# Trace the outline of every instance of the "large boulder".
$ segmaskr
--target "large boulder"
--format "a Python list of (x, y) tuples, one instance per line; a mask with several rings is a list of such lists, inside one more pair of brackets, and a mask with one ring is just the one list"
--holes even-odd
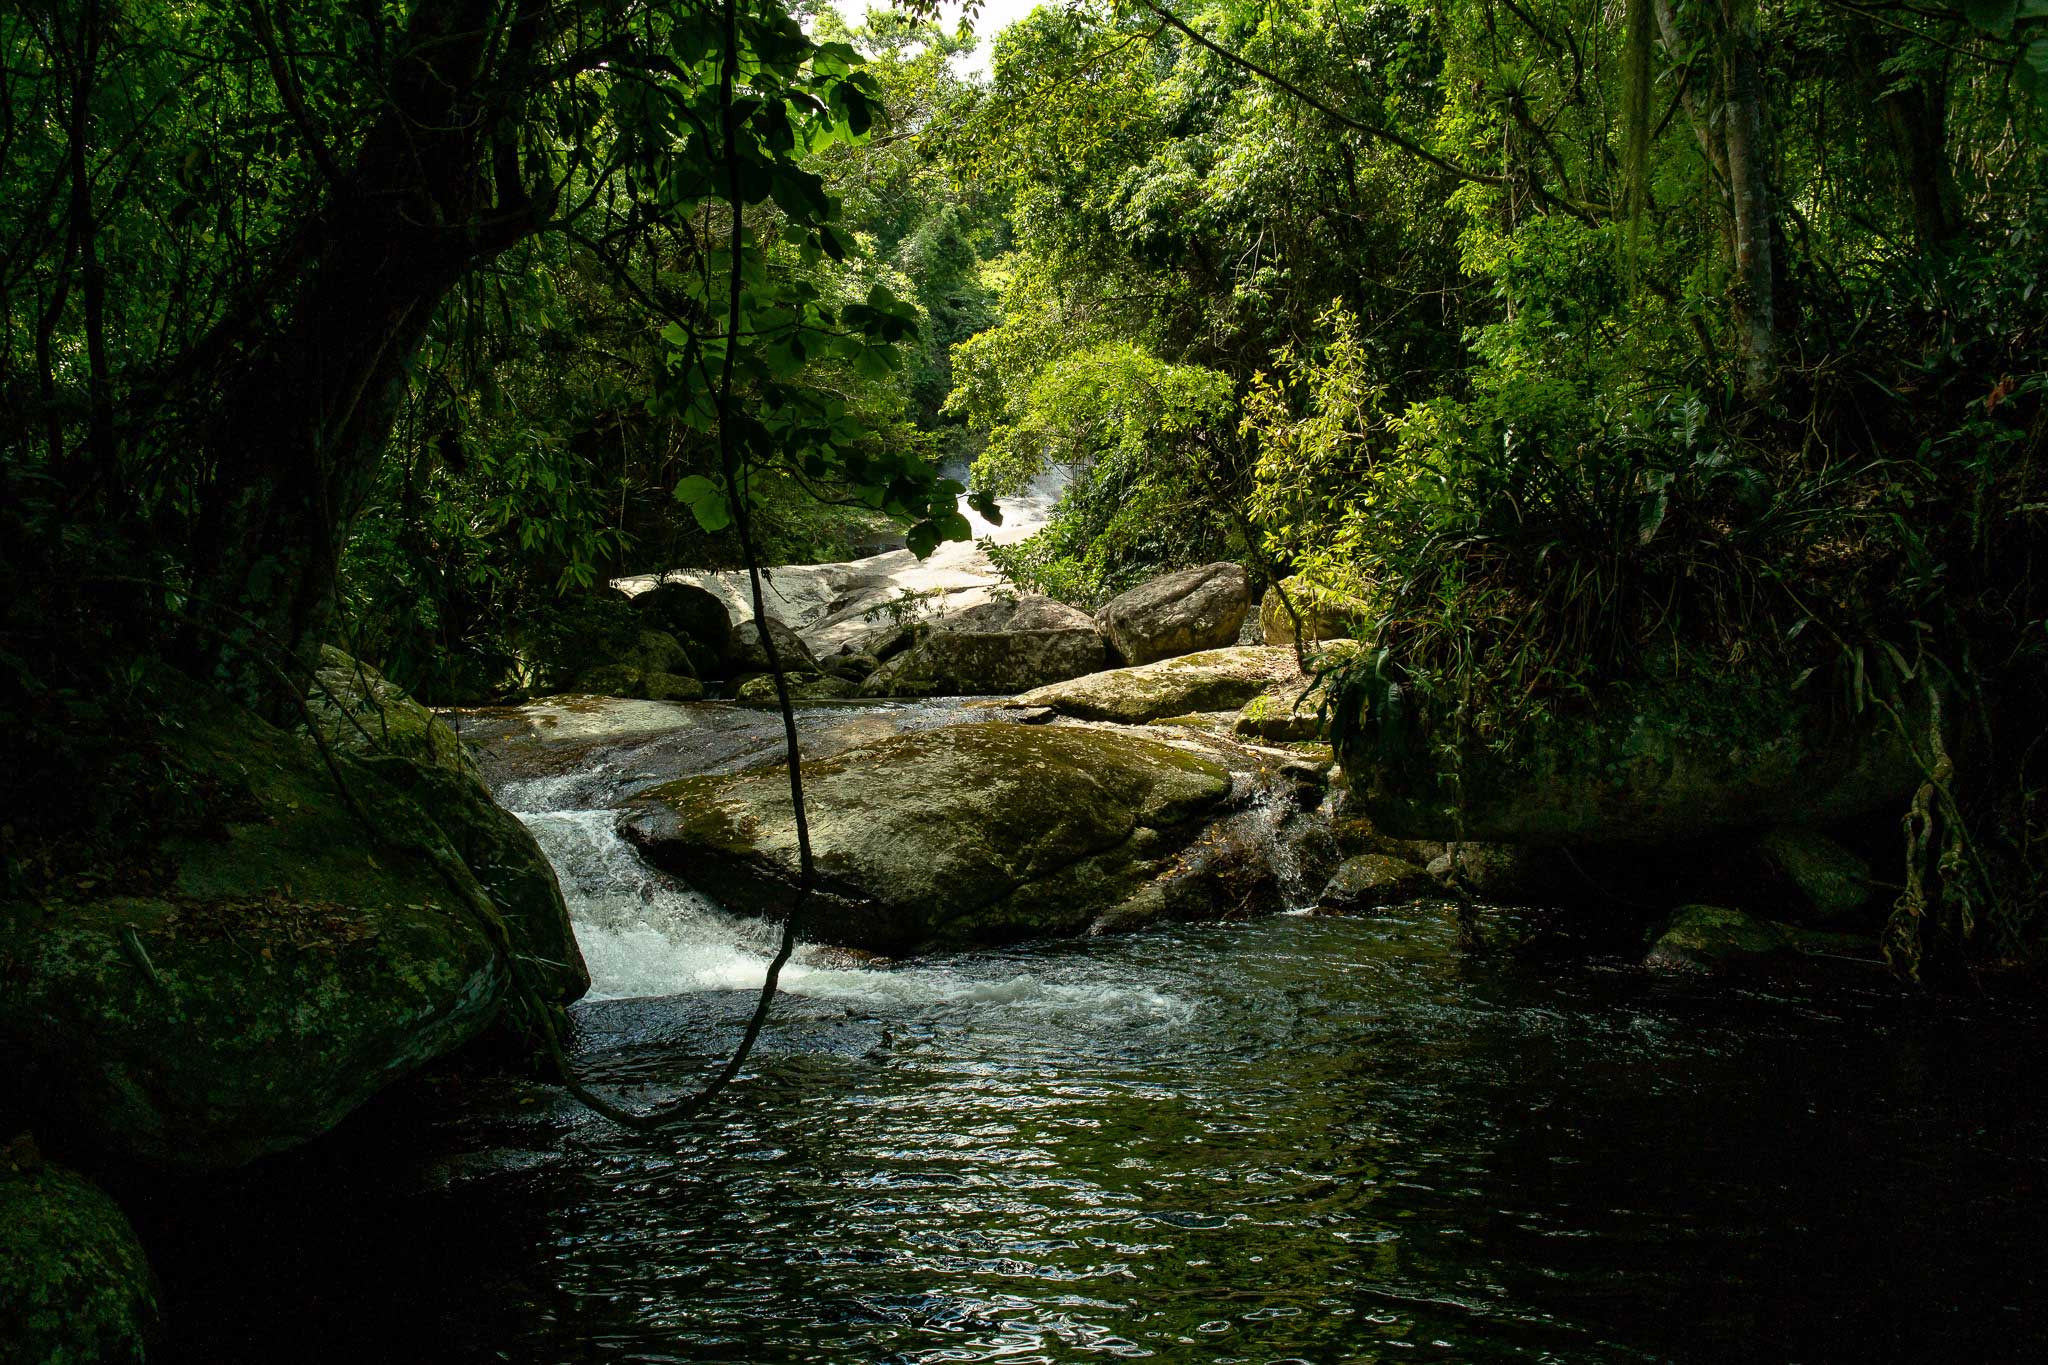
[(1034, 689), (1013, 699), (1014, 707), (1045, 707), (1060, 715), (1079, 719), (1137, 724), (1195, 712), (1233, 710), (1262, 695), (1284, 687), (1291, 679), (1298, 688), (1305, 684), (1290, 650), (1256, 646), (1216, 649), (1132, 667), (1109, 670)]
[(1244, 571), (1235, 563), (1219, 562), (1164, 575), (1112, 599), (1097, 612), (1096, 620), (1110, 646), (1125, 664), (1137, 665), (1234, 644), (1249, 609), (1249, 591)]
[[(735, 627), (725, 659), (725, 677), (734, 678), (772, 671), (767, 652), (762, 645), (758, 622), (751, 619)], [(818, 661), (810, 648), (792, 628), (772, 616), (767, 619), (768, 630), (776, 653), (776, 661), (785, 672), (813, 674), (821, 671)]]
[(1093, 620), (1087, 614), (1046, 597), (1028, 597), (990, 602), (930, 621), (915, 645), (887, 659), (860, 689), (864, 696), (1002, 695), (1020, 692), (1100, 670), (1105, 660), (1104, 644)]
[(1749, 894), (1744, 898), (1796, 919), (1821, 925), (1853, 919), (1858, 911), (1874, 907), (1874, 871), (1864, 859), (1820, 830), (1788, 826), (1767, 831), (1746, 851), (1747, 877), (1738, 876), (1737, 885)]
[(48, 1365), (53, 1362), (140, 1364), (160, 1331), (156, 1283), (129, 1220), (109, 1196), (74, 1172), (42, 1163), (23, 1138), (14, 1147), (28, 1154), (22, 1161), (0, 1153), (0, 1365)]
[[(509, 989), (509, 969), (479, 914), (494, 886), (504, 894), (513, 955), (548, 961), (558, 1000), (570, 997), (583, 981), (558, 894), (533, 842), (512, 831), (469, 775), (400, 758), (336, 757), (346, 796), (307, 737), (282, 732), (175, 674), (155, 678), (154, 729), (130, 738), (165, 788), (160, 806), (128, 843), (0, 904), (0, 1088), (49, 1128), (111, 1159), (164, 1167), (222, 1169), (321, 1134), (382, 1087), (471, 1039), (498, 1019)], [(484, 865), (481, 879), (458, 850)]]
[(321, 648), (313, 682), (306, 695), (308, 713), (330, 744), (360, 754), (393, 754), (457, 771), (474, 771), (474, 763), (451, 726), (371, 667), (330, 644)]
[(391, 757), (369, 760), (370, 770), (412, 799), (432, 821), (492, 901), (505, 924), (522, 975), (548, 1005), (562, 1006), (581, 998), (589, 989), (590, 979), (554, 868), (525, 823), (498, 803), (478, 777)]
[(1590, 711), (1554, 717), (1503, 749), (1475, 739), (1457, 759), (1455, 775), (1440, 748), (1416, 743), (1390, 754), (1368, 726), (1350, 733), (1342, 759), (1367, 812), (1382, 830), (1405, 837), (1567, 845), (1664, 845), (1781, 824), (1830, 824), (1905, 805), (1924, 775), (1899, 727), (1871, 712), (1848, 720), (1772, 679), (1740, 678), (1658, 687), (1615, 687)]
[(1370, 621), (1370, 607), (1361, 599), (1315, 583), (1298, 574), (1267, 588), (1259, 606), (1259, 620), (1264, 643), (1274, 646), (1293, 646), (1298, 634), (1304, 642), (1350, 639), (1363, 633)]
[[(1163, 872), (1231, 793), (1231, 775), (1209, 759), (1145, 738), (1095, 730), (988, 722), (901, 735), (803, 765), (807, 806), (820, 883), (803, 930), (813, 940), (886, 952), (1073, 933), (1110, 914)], [(796, 838), (786, 769), (776, 766), (730, 775), (687, 778), (650, 792), (623, 828), (648, 859), (739, 911), (780, 917), (791, 907), (797, 876)]]
[(693, 676), (715, 675), (732, 646), (733, 619), (720, 597), (692, 583), (662, 582), (631, 599), (649, 627), (674, 637), (688, 654)]
[(705, 689), (695, 675), (690, 653), (676, 637), (663, 630), (643, 629), (636, 632), (630, 645), (622, 647), (613, 659), (583, 672), (573, 683), (577, 693), (661, 701), (690, 701), (702, 698)]

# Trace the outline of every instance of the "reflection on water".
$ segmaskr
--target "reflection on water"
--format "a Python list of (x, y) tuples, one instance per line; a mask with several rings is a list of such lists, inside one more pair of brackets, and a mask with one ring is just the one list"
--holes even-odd
[[(830, 1362), (1977, 1359), (2037, 1358), (2048, 1339), (2039, 1256), (2048, 1156), (2039, 1018), (2008, 1007), (1918, 1000), (1870, 986), (1788, 981), (1745, 989), (1642, 974), (1621, 958), (1536, 961), (1467, 952), (1443, 910), (1422, 905), (1367, 919), (1289, 917), (866, 967), (822, 955), (800, 961), (754, 1068), (725, 1105), (692, 1127), (652, 1137), (621, 1134), (538, 1084), (452, 1074), (378, 1107), (314, 1150), (274, 1163), (155, 1228), (185, 1359)], [(602, 804), (646, 780), (626, 761), (604, 782), (541, 775), (507, 790), (561, 868), (603, 996), (577, 1009), (577, 1058), (590, 1077), (644, 1102), (685, 1089), (736, 1035), (766, 940), (623, 852)]]

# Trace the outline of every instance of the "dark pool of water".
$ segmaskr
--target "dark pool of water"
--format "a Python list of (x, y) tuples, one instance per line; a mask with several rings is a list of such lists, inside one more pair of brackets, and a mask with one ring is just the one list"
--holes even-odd
[[(2048, 1121), (2039, 1017), (2011, 1007), (1913, 999), (1875, 981), (1720, 984), (1646, 973), (1597, 951), (1533, 956), (1467, 950), (1443, 910), (1421, 906), (1366, 919), (1287, 917), (926, 962), (906, 973), (846, 973), (784, 1003), (754, 1072), (713, 1116), (651, 1140), (619, 1132), (537, 1085), (449, 1073), (376, 1104), (329, 1141), (198, 1194), (161, 1190), (144, 1213), (181, 1361), (858, 1362), (1551, 1360), (1986, 1360), (2048, 1357)], [(582, 1006), (578, 1055), (592, 1076), (654, 1098), (685, 1079), (741, 1017), (740, 993)]]

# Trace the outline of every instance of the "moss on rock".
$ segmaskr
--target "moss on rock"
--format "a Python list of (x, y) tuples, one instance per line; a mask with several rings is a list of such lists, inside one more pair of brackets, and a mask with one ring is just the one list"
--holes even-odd
[[(982, 723), (897, 736), (803, 766), (821, 889), (805, 931), (819, 941), (891, 952), (1077, 931), (1138, 889), (1229, 795), (1232, 780), (1221, 764), (1156, 741), (1097, 730)], [(786, 914), (796, 881), (796, 839), (785, 770), (779, 766), (732, 775), (689, 778), (655, 790), (624, 828), (654, 863), (675, 872), (738, 911)]]
[(0, 1365), (123, 1365), (144, 1360), (160, 1326), (155, 1280), (129, 1220), (109, 1196), (78, 1174), (48, 1164), (24, 1171), (0, 1166)]
[(1113, 669), (1041, 687), (1012, 699), (1018, 707), (1046, 707), (1058, 714), (1079, 719), (1138, 725), (1186, 713), (1234, 710), (1293, 678), (1299, 687), (1303, 682), (1291, 650), (1253, 646), (1226, 648), (1185, 655), (1136, 667)]
[[(11, 1085), (40, 1120), (110, 1158), (163, 1167), (226, 1168), (317, 1136), (390, 1081), (467, 1041), (497, 1018), (508, 988), (508, 973), (468, 903), (490, 895), (464, 862), (458, 843), (480, 860), (520, 861), (529, 850), (485, 809), (489, 801), (466, 775), (393, 757), (369, 761), (337, 756), (349, 795), (342, 796), (308, 738), (276, 729), (175, 674), (159, 679), (158, 730), (145, 741), (207, 812), (126, 850), (122, 863), (0, 906), (0, 1085)], [(528, 865), (515, 902), (561, 917), (559, 894)]]

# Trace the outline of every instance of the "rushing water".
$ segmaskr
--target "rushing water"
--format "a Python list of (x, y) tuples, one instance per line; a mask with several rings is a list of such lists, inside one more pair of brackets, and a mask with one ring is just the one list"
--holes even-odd
[[(2048, 1341), (2042, 1262), (2048, 1145), (2040, 1019), (2010, 1006), (1915, 999), (1868, 978), (1716, 984), (1636, 970), (1629, 940), (1594, 925), (1522, 954), (1476, 951), (1441, 906), (1419, 905), (1367, 918), (1299, 915), (868, 966), (820, 955), (800, 959), (750, 1074), (709, 1118), (661, 1136), (623, 1134), (541, 1085), (464, 1071), (379, 1103), (327, 1141), (160, 1217), (154, 1229), (182, 1356), (190, 1360), (860, 1362), (1552, 1360), (1973, 1360), (2039, 1357)], [(612, 831), (612, 804), (658, 777), (758, 760), (775, 731), (760, 713), (699, 706), (673, 728), (555, 750), (500, 773), (502, 795), (530, 824), (562, 872), (598, 989), (576, 1012), (576, 1059), (592, 1079), (647, 1103), (687, 1088), (735, 1036), (761, 972), (762, 934), (637, 863)], [(955, 716), (940, 706), (814, 710), (806, 734), (819, 747)]]

